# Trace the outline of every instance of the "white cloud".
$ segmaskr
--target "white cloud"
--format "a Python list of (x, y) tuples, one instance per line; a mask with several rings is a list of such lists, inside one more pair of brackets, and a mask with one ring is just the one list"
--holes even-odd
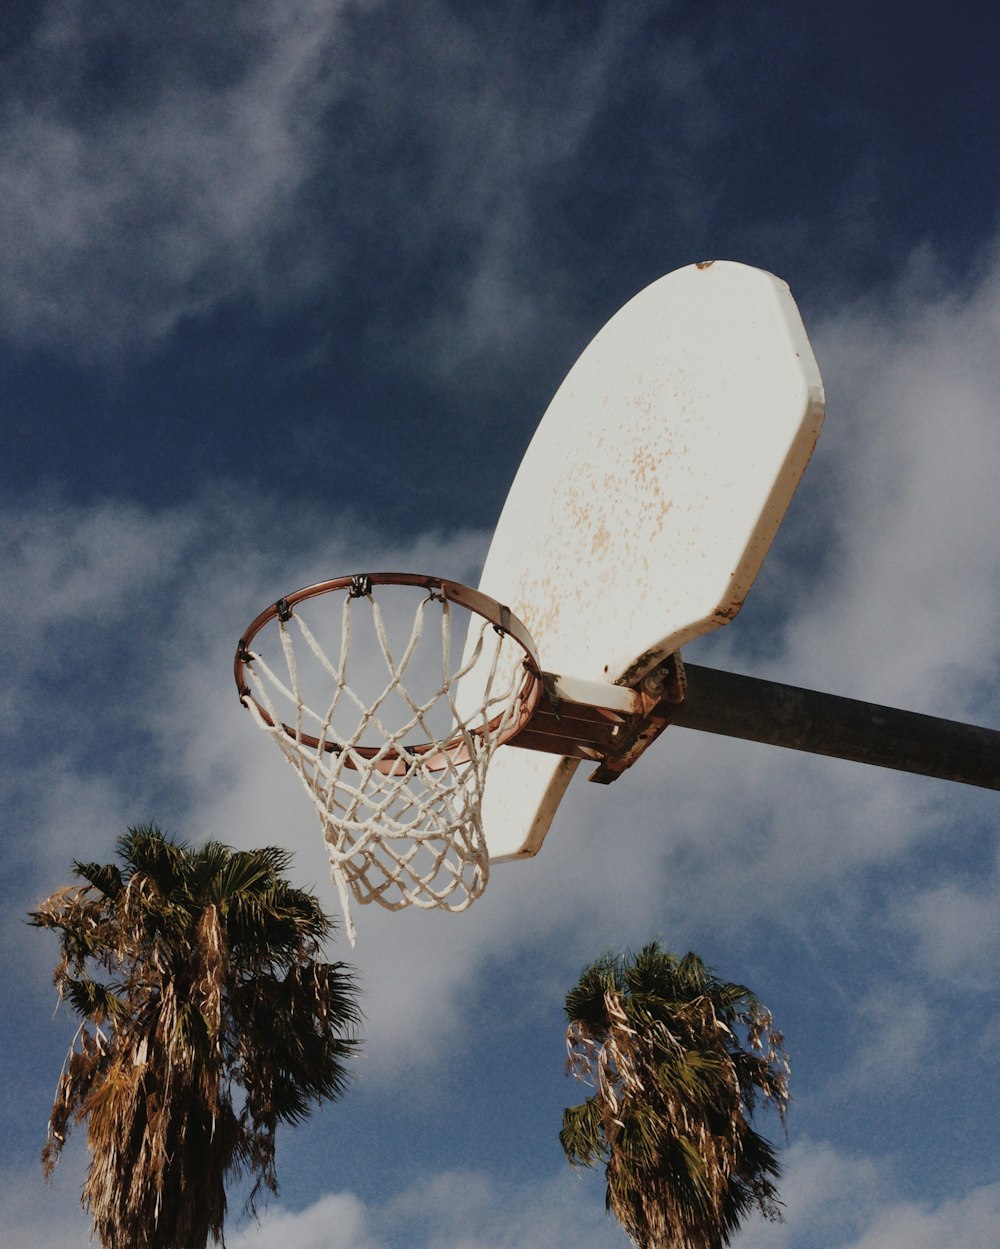
[(1000, 652), (995, 620), (1000, 555), (994, 537), (1000, 525), (1000, 498), (995, 487), (995, 468), (1000, 459), (1000, 433), (996, 397), (1000, 390), (1000, 360), (994, 348), (1000, 319), (1000, 266), (993, 257), (980, 271), (978, 286), (964, 292), (940, 290), (921, 300), (904, 288), (881, 309), (866, 303), (844, 309), (817, 328), (814, 337), (827, 388), (829, 413), (817, 460), (825, 502), (822, 524), (828, 528), (822, 576), (788, 628), (789, 664), (815, 684), (867, 699), (960, 718), (968, 707), (984, 714), (997, 690), (992, 678)]
[(381, 1249), (384, 1242), (368, 1230), (369, 1215), (363, 1203), (351, 1193), (340, 1193), (325, 1196), (301, 1212), (295, 1213), (276, 1207), (262, 1217), (260, 1225), (249, 1227), (239, 1235), (228, 1237), (235, 1249), (310, 1249)]
[(425, 1246), (429, 1249), (535, 1249), (542, 1244), (553, 1249), (615, 1249), (628, 1243), (613, 1221), (605, 1216), (599, 1193), (568, 1172), (540, 1178), (529, 1187), (520, 1188), (478, 1171), (459, 1171), (422, 1176), (410, 1186), (389, 1196), (382, 1204), (363, 1204), (350, 1193), (324, 1198), (296, 1214), (276, 1208), (263, 1219), (260, 1228), (251, 1228), (231, 1240), (236, 1249), (319, 1249), (320, 1245), (336, 1249), (388, 1249), (392, 1246)]
[[(177, 31), (121, 4), (94, 23), (90, 6), (71, 0), (48, 10), (30, 46), (10, 61), (0, 111), (0, 228), (5, 240), (0, 303), (5, 333), (26, 345), (40, 342), (116, 359), (128, 346), (144, 346), (167, 335), (181, 318), (196, 315), (234, 293), (279, 295), (272, 250), (295, 224), (300, 193), (314, 167), (320, 117), (338, 89), (328, 65), (343, 5), (339, 0), (296, 0), (277, 9), (268, 4), (217, 5), (178, 42)], [(80, 95), (85, 68), (104, 56), (121, 65), (129, 46), (146, 73), (123, 86), (112, 111), (93, 107), (101, 92)], [(279, 269), (284, 296), (307, 286), (321, 240), (315, 239), (308, 260), (286, 241)]]
[[(433, 1249), (624, 1249), (628, 1240), (604, 1209), (602, 1180), (598, 1173), (576, 1173), (567, 1168), (538, 1174), (529, 1182), (509, 1182), (483, 1171), (461, 1170), (422, 1174), (405, 1186), (383, 1189), (377, 1198), (364, 1199), (349, 1191), (326, 1194), (298, 1211), (273, 1202), (259, 1222), (232, 1227), (226, 1241), (237, 1249)], [(823, 1141), (802, 1140), (784, 1152), (781, 1186), (784, 1220), (773, 1224), (755, 1216), (748, 1219), (737, 1240), (742, 1249), (936, 1249), (944, 1243), (957, 1249), (993, 1249), (1000, 1240), (1000, 1184), (974, 1186), (944, 1198), (915, 1201), (901, 1195), (899, 1181), (885, 1160), (846, 1153)], [(54, 1249), (77, 1249), (87, 1243), (87, 1218), (78, 1207), (70, 1176), (57, 1174), (55, 1185), (45, 1188), (38, 1172), (5, 1171), (0, 1189), (0, 1224), (10, 1245), (46, 1244)]]
[(852, 1071), (842, 1078), (838, 1092), (852, 1095), (859, 1090), (875, 1096), (891, 1091), (919, 1087), (918, 1079), (933, 1053), (932, 1015), (928, 1004), (909, 986), (905, 989), (882, 985), (855, 1006), (857, 1046), (857, 1057)]
[(826, 1142), (804, 1140), (793, 1145), (781, 1155), (782, 1175), (779, 1183), (783, 1220), (779, 1224), (756, 1219), (749, 1220), (739, 1238), (740, 1249), (821, 1249), (836, 1249), (867, 1225), (887, 1190), (891, 1190), (891, 1178), (883, 1164), (871, 1157), (843, 1154)]
[[(429, 0), (419, 6), (346, 0), (187, 4), (182, 18), (141, 15), (125, 4), (103, 6), (99, 20), (85, 0), (50, 5), (29, 44), (10, 60), (0, 94), (0, 228), (6, 241), (0, 276), (3, 333), (19, 344), (108, 361), (161, 344), (178, 325), (238, 296), (273, 311), (322, 290), (335, 293), (349, 255), (351, 282), (364, 281), (372, 249), (389, 260), (378, 276), (386, 296), (383, 318), (370, 311), (369, 335), (392, 341), (394, 354), (442, 381), (461, 371), (464, 384), (542, 350), (542, 343), (574, 332), (578, 275), (561, 269), (560, 198), (578, 191), (567, 179), (601, 117), (641, 81), (652, 98), (670, 100), (672, 123), (654, 145), (671, 204), (657, 191), (655, 212), (697, 221), (714, 192), (704, 181), (698, 145), (721, 130), (706, 76), (707, 57), (681, 36), (649, 46), (643, 25), (659, 5), (637, 5), (585, 23), (520, 2), (481, 15)], [(428, 272), (425, 315), (401, 331), (391, 288), (416, 257), (440, 258)], [(110, 73), (143, 67), (116, 84), (111, 108), (100, 66)]]
[(932, 1206), (926, 1203), (903, 1202), (878, 1212), (869, 1230), (844, 1249), (898, 1249), (899, 1245), (911, 1249), (935, 1249), (944, 1244), (951, 1249), (993, 1249), (1000, 1241), (1000, 1183), (974, 1189), (964, 1196)]
[(1000, 875), (994, 867), (993, 872), (972, 882), (950, 880), (920, 891), (901, 901), (897, 909), (897, 920), (911, 930), (917, 942), (916, 953), (921, 965), (934, 975), (955, 983), (971, 986), (991, 983), (995, 975), (996, 952), (1000, 943)]
[[(241, 1249), (316, 1249), (320, 1246), (383, 1249), (398, 1245), (439, 1249), (534, 1249), (541, 1245), (555, 1249), (612, 1249), (629, 1243), (612, 1216), (605, 1216), (600, 1177), (567, 1172), (540, 1176), (529, 1185), (506, 1184), (482, 1172), (460, 1171), (427, 1175), (379, 1203), (363, 1203), (348, 1192), (323, 1198), (298, 1213), (275, 1207), (257, 1228), (249, 1228), (231, 1241)], [(959, 1196), (935, 1203), (900, 1200), (891, 1172), (874, 1158), (844, 1154), (825, 1143), (804, 1141), (788, 1150), (781, 1187), (784, 1221), (772, 1224), (754, 1216), (747, 1220), (737, 1240), (742, 1249), (908, 1249), (934, 1249), (943, 1243), (961, 1249), (993, 1249), (1000, 1234), (1000, 1184), (972, 1188)]]
[(991, 1249), (1000, 1242), (1000, 1184), (972, 1187), (953, 1197), (917, 1202), (900, 1197), (899, 1183), (886, 1163), (867, 1156), (853, 1156), (836, 1150), (826, 1143), (805, 1141), (790, 1148), (785, 1157), (781, 1191), (785, 1206), (785, 1222), (777, 1225), (754, 1221), (739, 1236), (740, 1249), (905, 1249), (935, 1249), (943, 1244), (955, 1249)]
[[(135, 504), (110, 501), (79, 509), (54, 499), (49, 503), (22, 509), (11, 505), (3, 509), (4, 532), (9, 536), (0, 557), (0, 574), (6, 584), (17, 587), (16, 597), (7, 598), (0, 608), (0, 618), (14, 643), (19, 678), (43, 659), (52, 666), (54, 638), (70, 630), (100, 622), (110, 635), (141, 612), (143, 599), (172, 577), (189, 543), (197, 537), (197, 516), (182, 511), (153, 514)], [(64, 658), (73, 658), (67, 647)]]

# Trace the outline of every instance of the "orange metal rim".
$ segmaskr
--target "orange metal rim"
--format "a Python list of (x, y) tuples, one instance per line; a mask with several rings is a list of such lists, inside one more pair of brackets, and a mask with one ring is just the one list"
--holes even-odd
[[(355, 590), (355, 597), (363, 597), (357, 586), (399, 585), (425, 589), (428, 593), (454, 603), (488, 621), (499, 633), (511, 637), (524, 651), (524, 678), (520, 691), (520, 703), (517, 717), (501, 731), (498, 744), (509, 743), (531, 719), (542, 691), (542, 679), (534, 643), (526, 627), (508, 608), (480, 591), (451, 580), (411, 573), (382, 572), (340, 577), (312, 584), (276, 601), (256, 617), (239, 640), (234, 660), (234, 676), (241, 703), (252, 702), (265, 723), (280, 728), (290, 737), (312, 748), (335, 752), (337, 745), (303, 733), (282, 722), (278, 727), (269, 713), (254, 695), (247, 680), (247, 667), (252, 663), (251, 646), (254, 639), (268, 623), (280, 617), (288, 619), (297, 605), (310, 599), (342, 590)], [(398, 775), (412, 765), (412, 756), (422, 756), (421, 765), (434, 771), (463, 764), (471, 758), (467, 737), (459, 735), (444, 742), (430, 742), (407, 748), (405, 756), (398, 749), (373, 746), (354, 746), (351, 752), (370, 761), (381, 755), (375, 767), (386, 775)], [(492, 733), (498, 729), (503, 719), (502, 713), (489, 722), (488, 731)], [(470, 730), (471, 736), (481, 737), (485, 729)]]

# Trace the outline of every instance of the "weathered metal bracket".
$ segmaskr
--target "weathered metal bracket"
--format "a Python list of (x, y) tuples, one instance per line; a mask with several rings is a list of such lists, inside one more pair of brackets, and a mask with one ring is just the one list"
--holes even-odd
[(643, 702), (643, 711), (640, 718), (619, 735), (612, 750), (588, 778), (592, 782), (610, 784), (635, 763), (638, 759), (672, 722), (686, 695), (686, 676), (680, 652), (675, 652), (658, 668), (645, 677), (639, 689)]
[(533, 715), (524, 728), (509, 742), (507, 746), (595, 761), (603, 760), (615, 748), (621, 734), (643, 713), (643, 699), (638, 692), (629, 688), (567, 678), (551, 673), (543, 673), (541, 693)]
[(634, 688), (577, 680), (550, 673), (542, 673), (543, 690), (531, 720), (510, 742), (509, 747), (541, 751), (600, 764), (589, 780), (609, 784), (636, 761), (668, 725), (684, 698), (685, 678), (680, 653), (675, 653)]

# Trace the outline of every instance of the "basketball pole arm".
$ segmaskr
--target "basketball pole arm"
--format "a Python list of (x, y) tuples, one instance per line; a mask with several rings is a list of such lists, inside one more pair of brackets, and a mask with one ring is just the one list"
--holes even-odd
[(961, 723), (686, 663), (686, 699), (672, 711), (672, 725), (991, 789), (1000, 791), (1000, 731)]

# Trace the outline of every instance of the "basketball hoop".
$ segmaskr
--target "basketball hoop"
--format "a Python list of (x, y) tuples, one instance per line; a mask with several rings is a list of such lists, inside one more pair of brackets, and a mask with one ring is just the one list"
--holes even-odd
[[(255, 620), (241, 641), (235, 667), (239, 697), (297, 770), (319, 813), (341, 896), (397, 909), (408, 904), (462, 910), (483, 890), (490, 861), (525, 859), (538, 852), (578, 763), (595, 764), (590, 780), (609, 785), (627, 772), (673, 720), (686, 695), (679, 648), (736, 617), (815, 446), (823, 415), (823, 385), (789, 287), (772, 275), (731, 261), (692, 264), (649, 285), (619, 310), (594, 338), (559, 388), (529, 445), (502, 511), (477, 590), (429, 577), (384, 574), (322, 582), (281, 600)], [(419, 602), (402, 634), (382, 612), (388, 596), (416, 591)], [(313, 625), (313, 597), (340, 603), (340, 629), (329, 638)], [(441, 627), (433, 681), (421, 687), (432, 620)], [(473, 624), (451, 659), (451, 607)], [(524, 626), (501, 603), (509, 603), (536, 636), (546, 670)], [(373, 657), (374, 669), (359, 660), (360, 650)]]
[[(409, 905), (462, 912), (481, 894), (488, 880), (489, 856), (480, 813), (488, 765), (497, 747), (511, 740), (531, 718), (543, 688), (531, 635), (509, 610), (480, 592), (451, 581), (411, 574), (377, 573), (319, 582), (279, 600), (256, 618), (240, 640), (233, 669), (241, 700), (299, 775), (319, 815), (351, 942), (355, 939), (348, 898), (397, 910)], [(322, 596), (342, 599), (338, 620), (306, 624), (299, 605)], [(453, 604), (469, 617), (467, 636), (452, 655)]]

